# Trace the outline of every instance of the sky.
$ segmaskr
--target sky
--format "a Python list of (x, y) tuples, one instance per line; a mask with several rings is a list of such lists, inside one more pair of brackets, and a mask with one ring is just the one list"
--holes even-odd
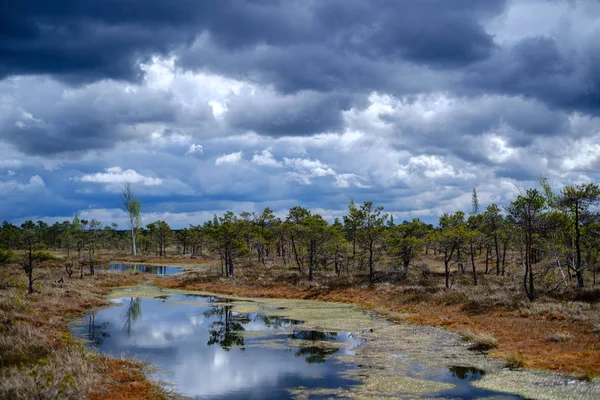
[(600, 2), (593, 0), (369, 0), (142, 0), (63, 0), (58, 2), (6, 0), (0, 15), (0, 219), (20, 223), (27, 219), (55, 222), (78, 216), (126, 227), (118, 196), (127, 181), (141, 201), (143, 224), (162, 219), (177, 229), (202, 222), (225, 210), (259, 212), (268, 206), (283, 218), (291, 206), (302, 205), (330, 219), (343, 216), (351, 199), (382, 205), (398, 221), (417, 217), (432, 223), (444, 212), (470, 211), (472, 190), (476, 187), (481, 205), (506, 204), (544, 176), (557, 189), (567, 184), (597, 182), (600, 175)]

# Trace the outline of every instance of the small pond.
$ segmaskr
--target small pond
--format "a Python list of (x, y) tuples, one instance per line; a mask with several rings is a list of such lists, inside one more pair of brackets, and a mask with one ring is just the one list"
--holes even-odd
[[(258, 299), (239, 299), (146, 287), (118, 289), (111, 298), (113, 306), (100, 309), (76, 321), (70, 328), (73, 334), (86, 340), (88, 345), (110, 355), (135, 358), (153, 364), (151, 376), (182, 396), (206, 399), (282, 399), (295, 398), (310, 399), (358, 397), (486, 399), (521, 399), (525, 397), (499, 392), (505, 388), (494, 384), (492, 379), (505, 371), (498, 363), (484, 356), (468, 352), (464, 344), (442, 329), (392, 323), (372, 316), (352, 306), (342, 304), (292, 300)], [(572, 390), (559, 380), (527, 375), (530, 393), (537, 393), (543, 383), (551, 390)], [(493, 382), (485, 387), (489, 377)]]
[(353, 366), (330, 356), (351, 354), (360, 341), (347, 332), (304, 331), (294, 327), (301, 322), (256, 312), (246, 313), (235, 312), (225, 299), (177, 294), (150, 298), (128, 297), (112, 299), (116, 306), (103, 309), (71, 326), (73, 333), (86, 339), (101, 351), (116, 356), (122, 355), (150, 362), (160, 367), (154, 378), (172, 384), (174, 390), (186, 396), (208, 399), (289, 398), (286, 389), (292, 387), (341, 387), (358, 383), (343, 377), (338, 373)]
[(171, 266), (145, 265), (141, 264), (126, 264), (114, 263), (107, 266), (106, 270), (123, 272), (128, 271), (143, 273), (147, 273), (157, 275), (161, 275), (163, 276), (176, 274), (184, 272), (182, 268)]

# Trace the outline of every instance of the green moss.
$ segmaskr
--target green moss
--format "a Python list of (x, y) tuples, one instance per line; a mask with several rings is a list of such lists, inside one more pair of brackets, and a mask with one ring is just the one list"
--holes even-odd
[(494, 374), (487, 375), (482, 379), (473, 383), (473, 386), (489, 390), (504, 391), (509, 391), (520, 395), (527, 398), (546, 400), (573, 399), (600, 399), (600, 383), (596, 382), (591, 383), (578, 381), (570, 377), (557, 374), (525, 370), (521, 371), (516, 371), (504, 370)]

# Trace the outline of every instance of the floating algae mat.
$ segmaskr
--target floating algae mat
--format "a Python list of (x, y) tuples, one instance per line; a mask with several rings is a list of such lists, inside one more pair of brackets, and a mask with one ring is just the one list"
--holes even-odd
[(207, 293), (161, 289), (154, 287), (119, 288), (110, 296), (114, 306), (98, 310), (73, 324), (71, 328), (73, 333), (87, 340), (88, 345), (110, 355), (131, 357), (150, 362), (154, 366), (152, 376), (185, 398), (220, 399), (255, 399), (392, 398), (512, 399), (531, 398), (556, 399), (575, 398), (600, 398), (598, 386), (573, 381), (555, 374), (539, 374), (526, 371), (505, 371), (500, 363), (467, 350), (467, 346), (458, 336), (443, 329), (393, 323), (374, 317), (352, 305), (299, 300), (255, 299), (215, 295)]

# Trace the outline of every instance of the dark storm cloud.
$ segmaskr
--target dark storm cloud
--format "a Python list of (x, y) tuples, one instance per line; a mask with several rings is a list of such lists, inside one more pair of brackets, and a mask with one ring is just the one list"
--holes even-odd
[[(401, 102), (402, 106), (391, 112), (381, 114), (380, 118), (394, 127), (394, 135), (399, 144), (415, 151), (446, 155), (455, 154), (468, 161), (484, 162), (485, 156), (473, 141), (486, 134), (500, 135), (511, 147), (527, 147), (538, 137), (552, 137), (566, 134), (571, 132), (567, 113), (551, 110), (542, 103), (513, 97), (490, 95), (474, 99), (466, 97), (449, 98), (443, 97), (422, 97), (417, 100)], [(433, 115), (423, 116), (420, 110), (423, 104), (435, 111)], [(442, 106), (436, 105), (443, 102)]]
[[(406, 83), (395, 82), (400, 64), (422, 64), (442, 69), (460, 67), (488, 57), (496, 46), (491, 36), (485, 30), (479, 19), (503, 11), (504, 1), (464, 1), (449, 3), (435, 0), (402, 2), (383, 0), (369, 2), (344, 0), (321, 2), (286, 2), (286, 8), (281, 8), (273, 29), (260, 28), (253, 32), (247, 32), (248, 23), (254, 27), (254, 21), (239, 25), (225, 23), (207, 28), (207, 36), (199, 39), (189, 51), (182, 51), (180, 65), (189, 68), (206, 68), (216, 72), (272, 84), (285, 93), (307, 89), (328, 91), (342, 88), (365, 92), (384, 89), (403, 90)], [(296, 11), (295, 18), (290, 17), (289, 9)], [(281, 21), (285, 21), (284, 28), (278, 26)]]
[(502, 11), (504, 2), (460, 1), (450, 4), (444, 1), (418, 1), (389, 1), (370, 3), (372, 10), (364, 10), (364, 4), (351, 4), (352, 11), (339, 11), (348, 8), (347, 2), (322, 2), (319, 16), (325, 26), (331, 26), (332, 19), (341, 36), (350, 39), (342, 45), (356, 48), (361, 53), (389, 60), (406, 60), (444, 67), (462, 66), (487, 57), (495, 46), (492, 36), (487, 33), (478, 19), (484, 15)]
[(248, 94), (240, 96), (230, 103), (228, 111), (228, 122), (235, 128), (252, 131), (267, 135), (280, 136), (286, 136), (309, 135), (326, 131), (342, 129), (343, 122), (340, 111), (350, 108), (352, 101), (352, 96), (331, 94), (323, 94), (315, 92), (302, 92), (295, 95), (281, 96), (273, 94), (269, 95), (255, 96)]
[[(154, 54), (163, 54), (186, 45), (203, 32), (208, 32), (217, 47), (224, 52), (252, 47), (261, 44), (294, 50), (294, 46), (323, 44), (332, 57), (339, 57), (345, 52), (388, 59), (402, 59), (438, 65), (460, 66), (486, 57), (495, 44), (477, 19), (484, 14), (502, 11), (503, 2), (466, 0), (453, 2), (451, 6), (440, 0), (414, 0), (401, 2), (384, 0), (367, 3), (355, 0), (323, 2), (291, 1), (197, 1), (138, 0), (118, 1), (67, 0), (58, 2), (10, 0), (4, 3), (0, 24), (0, 76), (15, 74), (46, 73), (77, 80), (91, 80), (106, 77), (121, 79), (135, 79), (140, 72), (135, 63)], [(302, 59), (304, 63), (312, 61), (310, 52)], [(246, 74), (244, 63), (240, 63), (240, 73)], [(205, 66), (221, 70), (217, 63)], [(338, 75), (344, 75), (342, 70), (333, 70)]]
[[(156, 54), (165, 54), (176, 48), (189, 44), (197, 35), (206, 30), (214, 32), (219, 44), (227, 48), (235, 48), (267, 40), (272, 43), (280, 43), (296, 39), (293, 26), (302, 26), (301, 22), (294, 24), (293, 5), (285, 2), (285, 7), (279, 2), (254, 1), (132, 0), (125, 1), (115, 0), (67, 0), (58, 2), (10, 0), (4, 3), (0, 23), (0, 77), (15, 74), (50, 74), (69, 80), (91, 80), (109, 78), (134, 80), (139, 77), (138, 62)], [(303, 29), (302, 35), (307, 35), (308, 27)]]
[[(165, 123), (174, 123), (181, 118), (180, 112), (169, 93), (141, 88), (134, 91), (128, 91), (114, 83), (102, 82), (68, 90), (58, 83), (48, 79), (33, 77), (25, 77), (18, 79), (8, 79), (0, 82), (0, 124), (3, 128), (0, 132), (0, 139), (13, 144), (23, 153), (47, 155), (92, 149), (106, 149), (114, 146), (117, 142), (146, 137), (152, 132), (146, 127), (158, 124), (157, 130)], [(212, 117), (198, 111), (198, 119)]]
[[(498, 51), (493, 57), (469, 67), (464, 75), (464, 83), (478, 92), (493, 92), (534, 98), (540, 100), (553, 107), (600, 115), (600, 46), (597, 41), (583, 42), (583, 48), (578, 50), (570, 48), (561, 51), (555, 38), (544, 36), (524, 38), (512, 46)], [(596, 37), (600, 36), (600, 29), (596, 29)]]

